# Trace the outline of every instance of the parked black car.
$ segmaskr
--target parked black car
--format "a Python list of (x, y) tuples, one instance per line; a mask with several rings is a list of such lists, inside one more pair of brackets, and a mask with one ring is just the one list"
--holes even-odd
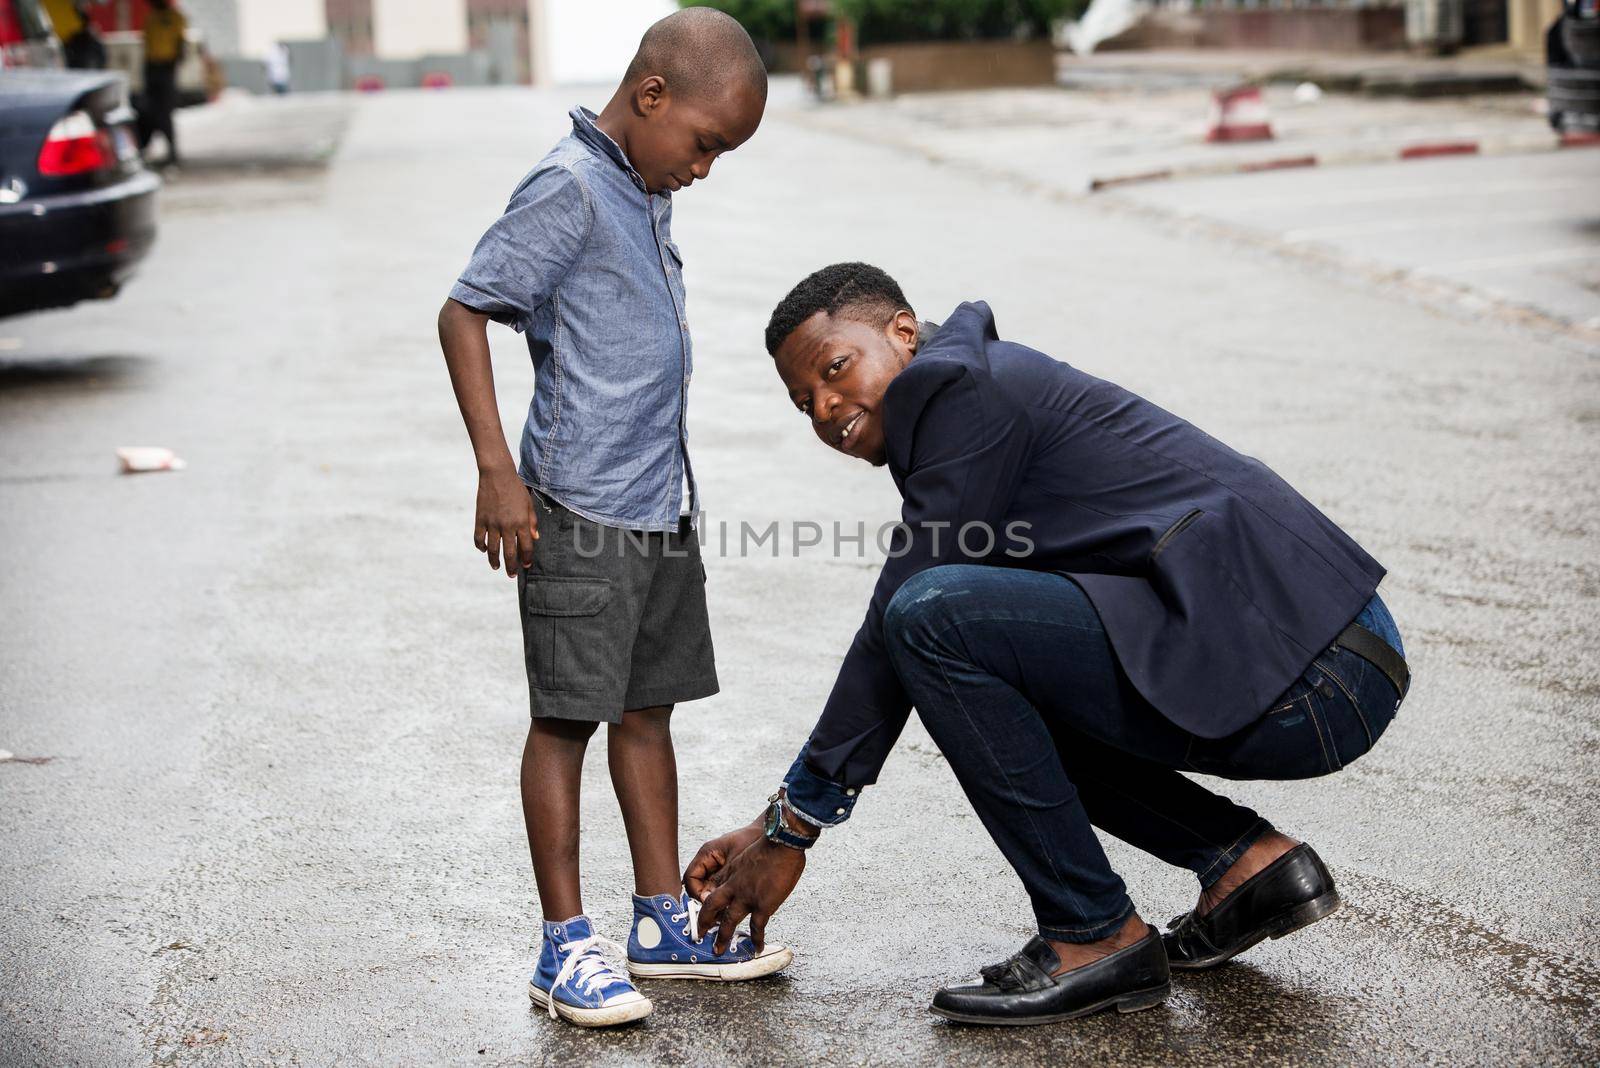
[(1552, 127), (1563, 133), (1600, 132), (1600, 4), (1595, 0), (1564, 0), (1564, 13), (1550, 29), (1546, 37), (1549, 116)]
[(142, 166), (124, 79), (117, 73), (34, 69), (0, 69), (0, 316), (70, 305), (83, 299), (113, 297), (151, 247), (156, 237), (156, 193), (161, 181)]

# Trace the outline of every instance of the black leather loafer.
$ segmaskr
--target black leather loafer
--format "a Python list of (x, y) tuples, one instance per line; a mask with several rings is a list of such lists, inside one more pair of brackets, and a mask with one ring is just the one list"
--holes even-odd
[(1061, 962), (1047, 941), (1037, 936), (1008, 961), (982, 969), (983, 984), (943, 988), (936, 993), (929, 1011), (960, 1023), (992, 1025), (1033, 1025), (1069, 1020), (1114, 1007), (1120, 1012), (1132, 1012), (1158, 1005), (1166, 999), (1170, 990), (1168, 966), (1160, 934), (1152, 926), (1142, 940), (1103, 959), (1052, 978), (1051, 973)]
[(1329, 916), (1339, 908), (1341, 902), (1330, 873), (1311, 846), (1301, 843), (1242, 884), (1204, 917), (1192, 912), (1173, 919), (1164, 940), (1171, 969), (1196, 970), (1216, 967), (1267, 938), (1280, 938)]

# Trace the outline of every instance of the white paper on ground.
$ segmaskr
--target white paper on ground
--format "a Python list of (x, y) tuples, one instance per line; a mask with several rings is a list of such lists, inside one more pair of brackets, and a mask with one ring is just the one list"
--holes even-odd
[(128, 446), (116, 449), (116, 454), (122, 466), (123, 473), (133, 473), (183, 469), (188, 465), (168, 448), (155, 446)]

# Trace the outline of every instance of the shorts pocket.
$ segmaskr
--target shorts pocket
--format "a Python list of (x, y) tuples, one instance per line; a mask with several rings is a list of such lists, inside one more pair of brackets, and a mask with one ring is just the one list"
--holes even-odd
[(605, 610), (612, 597), (611, 581), (603, 578), (535, 575), (526, 581), (522, 589), (522, 617), (528, 673), (533, 687), (544, 690), (581, 691), (603, 690), (612, 684), (618, 669), (614, 643), (607, 640)]

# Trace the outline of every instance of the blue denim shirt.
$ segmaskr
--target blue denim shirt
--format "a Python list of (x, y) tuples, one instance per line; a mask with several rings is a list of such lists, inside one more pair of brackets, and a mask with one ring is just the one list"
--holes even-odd
[[(619, 146), (596, 126), (594, 113), (578, 107), (571, 112), (573, 130), (519, 183), (503, 215), (482, 237), (450, 297), (526, 334), (535, 373), (535, 388), (520, 446), (519, 473), (524, 482), (590, 520), (627, 529), (677, 531), (681, 512), (701, 510), (688, 457), (684, 406), (693, 365), (680, 253), (670, 236), (671, 202), (669, 193), (650, 194)], [(692, 500), (681, 500), (686, 483)]]

